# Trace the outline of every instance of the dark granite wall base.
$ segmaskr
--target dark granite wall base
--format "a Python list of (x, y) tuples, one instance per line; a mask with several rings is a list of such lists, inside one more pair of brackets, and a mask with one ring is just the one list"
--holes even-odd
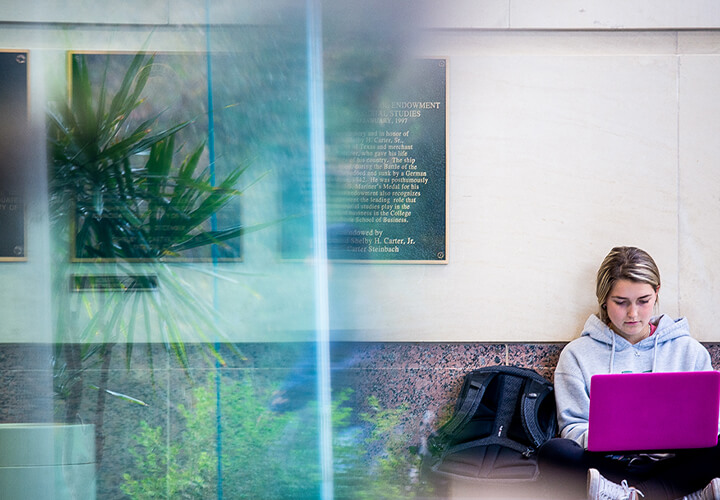
[(53, 421), (53, 394), (52, 347), (47, 345), (23, 344), (0, 344), (0, 390), (1, 394), (0, 415), (0, 423), (32, 422), (32, 423)]
[[(203, 467), (186, 461), (194, 459), (173, 446), (198, 447), (211, 454), (219, 430), (227, 454), (240, 445), (231, 439), (252, 439), (253, 447), (266, 447), (284, 463), (295, 453), (297, 462), (317, 460), (317, 378), (315, 345), (302, 343), (255, 343), (220, 347), (223, 366), (205, 346), (187, 346), (188, 367), (160, 345), (113, 346), (107, 371), (103, 372), (99, 353), (87, 360), (82, 373), (83, 392), (78, 420), (88, 423), (102, 422), (100, 440), (102, 462), (98, 471), (98, 499), (128, 498), (121, 490), (118, 479), (137, 472), (139, 462), (133, 451), (142, 455), (148, 449), (137, 446), (144, 427), (159, 429), (160, 456), (174, 454), (189, 467)], [(367, 440), (368, 413), (403, 408), (394, 414), (395, 431), (409, 445), (420, 444), (430, 431), (449, 416), (466, 372), (482, 366), (506, 364), (532, 368), (550, 380), (563, 343), (378, 343), (345, 342), (331, 344), (331, 379), (333, 399), (349, 412), (339, 432), (353, 436), (358, 442), (381, 448), (387, 442)], [(68, 402), (53, 396), (52, 345), (0, 344), (1, 423), (63, 421)], [(306, 477), (304, 493), (293, 492), (296, 497), (316, 498), (317, 474)], [(208, 469), (202, 496), (213, 497), (217, 474)], [(225, 488), (233, 488), (244, 482), (228, 464)], [(706, 344), (716, 368), (720, 367), (720, 344)], [(218, 390), (225, 406), (218, 422), (214, 412)], [(116, 394), (99, 392), (103, 375), (107, 374), (107, 389)], [(131, 396), (135, 402), (117, 395)], [(104, 396), (104, 407), (97, 401)], [(253, 475), (271, 472), (258, 470)]]

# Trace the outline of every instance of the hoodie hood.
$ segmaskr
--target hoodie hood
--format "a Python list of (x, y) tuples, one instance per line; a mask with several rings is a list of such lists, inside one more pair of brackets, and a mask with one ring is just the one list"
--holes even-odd
[(615, 366), (615, 355), (629, 349), (634, 349), (636, 353), (652, 350), (652, 372), (657, 371), (657, 354), (663, 345), (680, 337), (689, 337), (689, 325), (685, 318), (673, 319), (664, 315), (652, 318), (651, 323), (657, 325), (655, 332), (650, 336), (635, 344), (631, 344), (628, 340), (614, 332), (609, 326), (604, 323), (595, 315), (591, 315), (585, 323), (581, 337), (587, 337), (607, 347), (609, 351), (608, 368), (608, 373), (613, 373)]

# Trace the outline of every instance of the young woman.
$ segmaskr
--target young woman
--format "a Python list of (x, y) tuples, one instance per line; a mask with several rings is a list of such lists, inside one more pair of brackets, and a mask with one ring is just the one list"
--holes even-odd
[(555, 488), (565, 487), (571, 498), (581, 498), (586, 492), (589, 499), (631, 500), (644, 496), (646, 500), (686, 498), (692, 500), (720, 500), (720, 446), (708, 449), (678, 450), (673, 454), (653, 455), (614, 455), (587, 451), (590, 378), (596, 373), (617, 373), (699, 371), (712, 370), (710, 357), (706, 349), (689, 335), (687, 320), (653, 315), (661, 285), (658, 268), (649, 254), (635, 247), (615, 247), (606, 257), (597, 273), (596, 292), (600, 311), (588, 319), (579, 338), (569, 343), (561, 353), (554, 378), (560, 437), (549, 441), (539, 450), (541, 476)]

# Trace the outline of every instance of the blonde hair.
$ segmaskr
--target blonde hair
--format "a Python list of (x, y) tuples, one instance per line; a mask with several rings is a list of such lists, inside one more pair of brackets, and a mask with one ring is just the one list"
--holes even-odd
[(596, 293), (599, 306), (599, 317), (606, 324), (610, 323), (606, 308), (607, 299), (615, 283), (619, 280), (629, 280), (634, 282), (650, 284), (657, 293), (661, 284), (659, 270), (653, 258), (646, 252), (636, 247), (623, 247), (614, 247), (605, 258), (597, 272)]

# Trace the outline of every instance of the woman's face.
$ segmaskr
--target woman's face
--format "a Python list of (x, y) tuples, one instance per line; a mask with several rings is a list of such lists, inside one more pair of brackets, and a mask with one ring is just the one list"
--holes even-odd
[(606, 303), (606, 309), (611, 322), (611, 328), (617, 333), (633, 344), (638, 342), (649, 336), (650, 330), (649, 324), (657, 298), (657, 291), (649, 284), (622, 279), (616, 282), (609, 293)]

